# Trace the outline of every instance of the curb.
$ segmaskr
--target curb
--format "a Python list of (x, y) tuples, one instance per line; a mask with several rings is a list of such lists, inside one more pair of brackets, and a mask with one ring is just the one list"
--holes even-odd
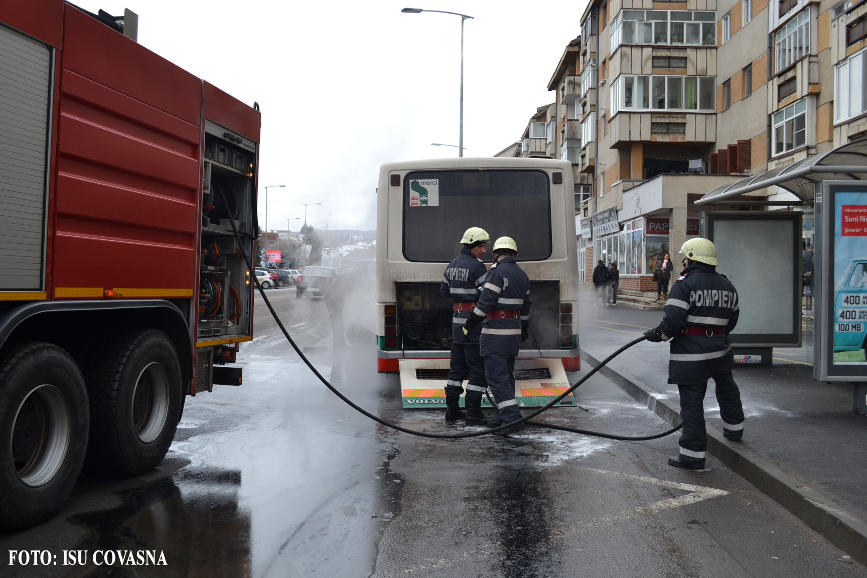
[[(867, 566), (867, 523), (844, 511), (830, 499), (809, 487), (809, 483), (783, 471), (777, 464), (748, 449), (741, 444), (728, 441), (718, 432), (707, 426), (708, 443), (707, 451), (837, 547), (844, 551), (860, 564)], [(635, 399), (643, 403), (660, 418), (673, 426), (680, 421), (679, 410), (653, 395), (647, 390), (609, 367), (605, 366), (599, 371)], [(581, 357), (594, 366), (598, 366), (602, 361), (582, 349)]]

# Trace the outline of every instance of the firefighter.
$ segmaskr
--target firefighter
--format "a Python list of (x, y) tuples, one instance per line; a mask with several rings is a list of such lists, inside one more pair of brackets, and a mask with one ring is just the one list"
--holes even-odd
[[(518, 265), (515, 258), (518, 251), (516, 242), (511, 237), (499, 237), (493, 245), (494, 265), (489, 272), (477, 304), (464, 327), (465, 333), (471, 333), (475, 328), (483, 323), (480, 340), (480, 351), (484, 362), (485, 376), (498, 408), (497, 419), (488, 425), (495, 427), (517, 421), (522, 417), (515, 398), (514, 366), (521, 342), (527, 338), (530, 310), (530, 287), (528, 277)], [(504, 434), (519, 431), (524, 427), (522, 423), (497, 432)]]
[(659, 326), (644, 333), (645, 337), (654, 343), (670, 339), (669, 383), (678, 385), (683, 428), (679, 443), (679, 456), (668, 460), (669, 466), (697, 470), (705, 468), (706, 438), (703, 403), (708, 378), (713, 378), (723, 424), (723, 434), (728, 440), (741, 441), (743, 434), (744, 415), (738, 387), (732, 376), (733, 356), (728, 335), (736, 326), (739, 314), (738, 294), (732, 283), (723, 275), (716, 272), (718, 262), (716, 246), (709, 239), (694, 238), (686, 241), (679, 252), (685, 256), (686, 268), (673, 286), (664, 307), (664, 317)]
[[(486, 387), (484, 376), (484, 367), (479, 350), (479, 331), (464, 336), (462, 329), (476, 304), (488, 270), (480, 259), (486, 251), (489, 234), (481, 227), (470, 227), (464, 233), (460, 241), (462, 248), (460, 252), (446, 267), (440, 289), (441, 295), (453, 299), (451, 358), (447, 384), (445, 388), (446, 406), (445, 420), (451, 423), (463, 417), (467, 424), (484, 424), (481, 408), (481, 399)], [(463, 380), (468, 375), (465, 398), (466, 414), (461, 411), (459, 404)]]

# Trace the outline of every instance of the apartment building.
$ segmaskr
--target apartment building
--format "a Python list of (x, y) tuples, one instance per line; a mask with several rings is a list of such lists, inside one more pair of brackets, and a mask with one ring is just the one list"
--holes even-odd
[[(718, 186), (790, 164), (867, 136), (867, 3), (796, 0), (687, 0), (683, 3), (646, 0), (591, 0), (580, 19), (580, 35), (568, 43), (547, 87), (557, 95), (554, 103), (539, 108), (524, 130), (520, 155), (568, 159), (573, 163), (580, 268), (583, 282), (596, 259), (619, 262), (623, 289), (653, 290), (651, 276), (660, 257), (701, 232), (701, 210), (693, 203)], [(783, 201), (791, 198), (784, 190), (771, 186), (756, 194)], [(764, 210), (735, 199), (725, 209)]]

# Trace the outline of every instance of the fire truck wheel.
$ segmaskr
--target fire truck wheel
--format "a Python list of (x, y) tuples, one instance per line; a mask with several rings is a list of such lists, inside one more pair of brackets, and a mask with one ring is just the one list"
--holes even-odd
[(0, 473), (0, 526), (12, 529), (32, 526), (48, 518), (60, 509), (77, 482), (84, 460), (87, 446), (89, 413), (86, 387), (81, 372), (72, 357), (61, 348), (49, 343), (30, 342), (18, 347), (0, 362)]
[(176, 429), (182, 401), (182, 388), (180, 364), (171, 340), (161, 331), (149, 329), (127, 334), (119, 338), (109, 355), (94, 364), (88, 372), (87, 381), (91, 394), (91, 442), (89, 463), (125, 474), (138, 474), (153, 468), (162, 461), (173, 439)]

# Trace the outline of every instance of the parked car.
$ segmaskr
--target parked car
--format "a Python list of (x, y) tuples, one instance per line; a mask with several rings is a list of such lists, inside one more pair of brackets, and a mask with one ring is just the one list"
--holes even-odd
[(296, 269), (288, 269), (288, 271), (293, 281), (293, 284), (298, 282), (297, 281), (300, 274), (300, 270)]
[(333, 268), (321, 266), (306, 266), (301, 271), (296, 284), (296, 297), (300, 298), (306, 293), (312, 296), (319, 296), (324, 297), (330, 288), (336, 273)]
[(295, 285), (295, 280), (291, 275), (288, 269), (278, 269), (280, 268), (272, 270), (277, 274), (277, 281), (276, 283), (279, 288), (285, 285)]
[(256, 268), (256, 278), (259, 283), (264, 290), (270, 288), (273, 284), (272, 278), (268, 270)]

